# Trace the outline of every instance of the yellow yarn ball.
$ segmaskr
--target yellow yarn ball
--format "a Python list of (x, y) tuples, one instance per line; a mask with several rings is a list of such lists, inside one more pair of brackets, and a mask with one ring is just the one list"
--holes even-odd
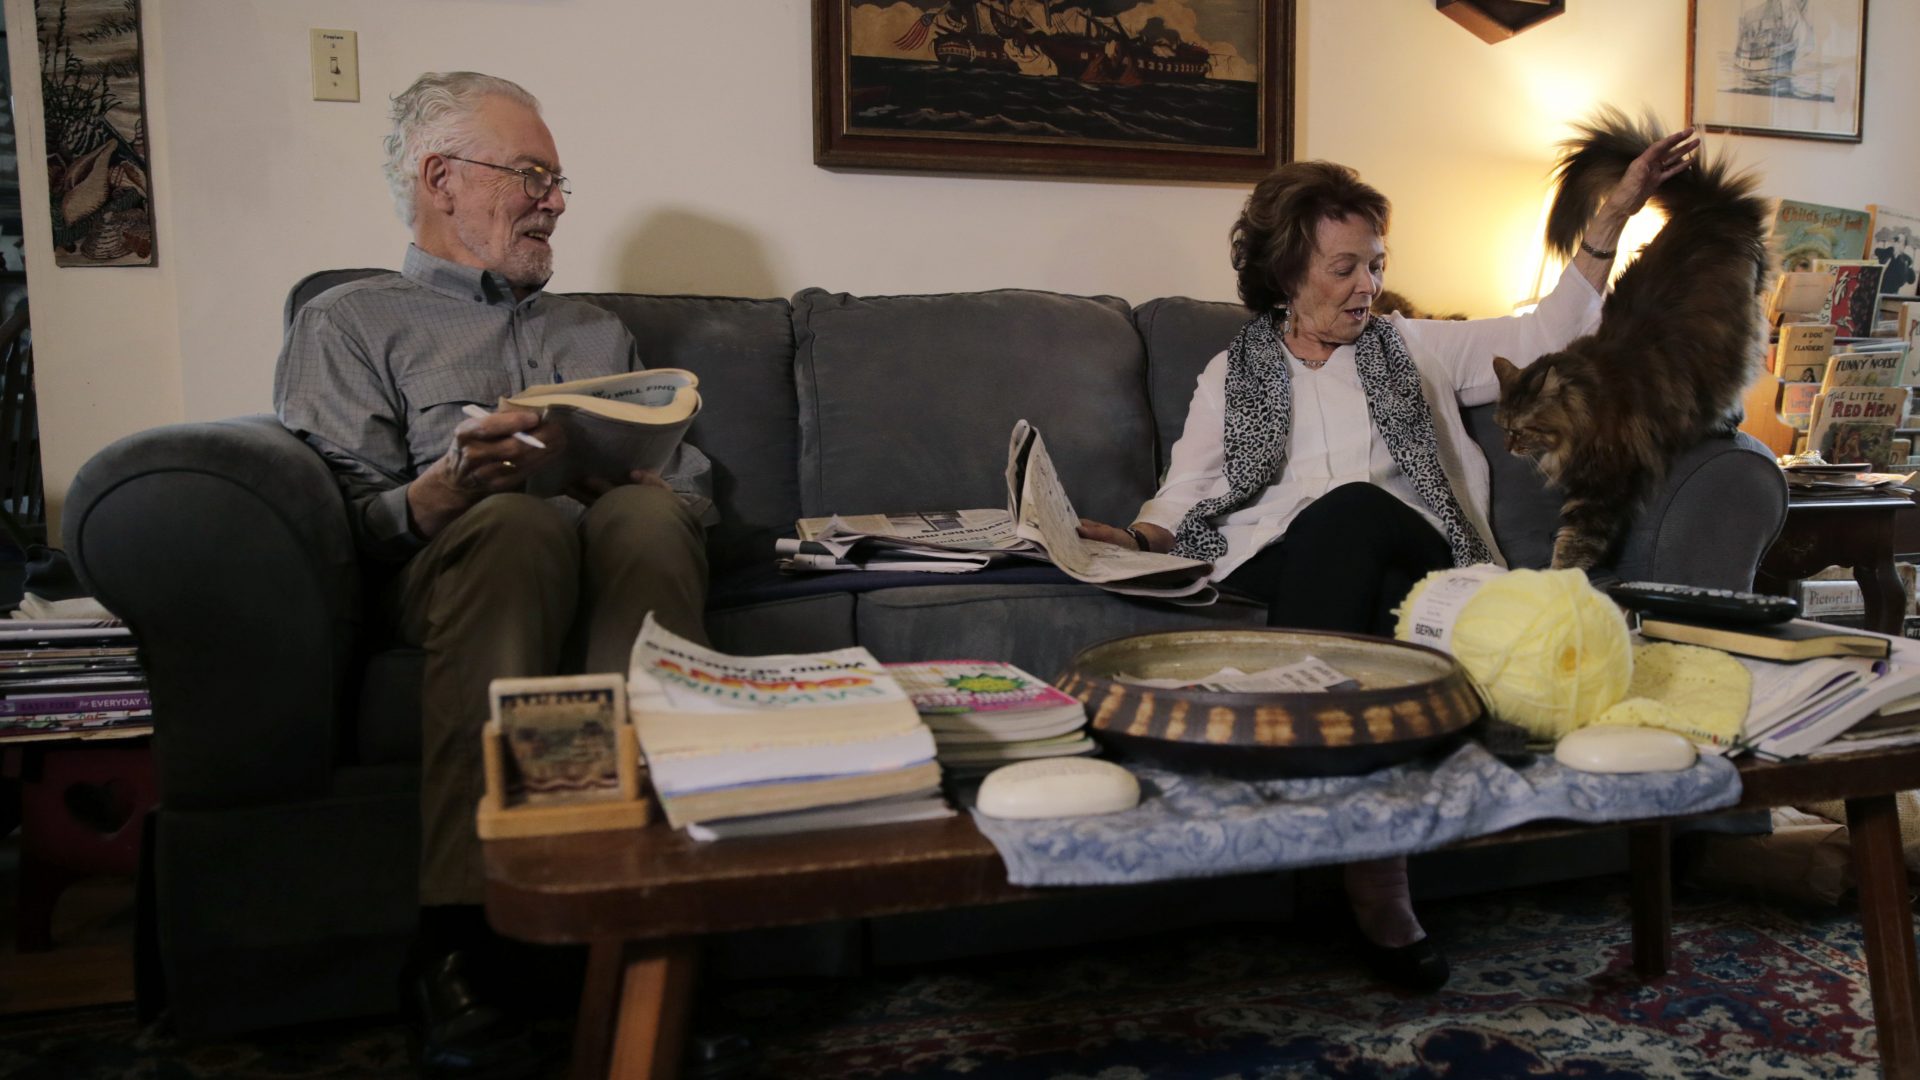
[[(1632, 676), (1633, 660), (1625, 618), (1617, 606), (1590, 585), (1580, 570), (1538, 571), (1523, 569), (1494, 574), (1469, 597), (1455, 617), (1446, 647), (1487, 692), (1494, 716), (1522, 727), (1534, 738), (1553, 740), (1596, 719), (1624, 697)], [(1425, 640), (1413, 633), (1414, 610), (1425, 590), (1440, 577), (1454, 572), (1442, 569), (1417, 583), (1398, 612), (1396, 636), (1402, 640)]]

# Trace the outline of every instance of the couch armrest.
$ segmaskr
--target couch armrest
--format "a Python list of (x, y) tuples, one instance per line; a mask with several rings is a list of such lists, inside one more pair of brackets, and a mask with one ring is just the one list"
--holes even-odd
[(102, 450), (83, 466), (70, 489), (63, 527), (65, 547), (82, 580), (102, 603), (128, 623), (140, 645), (154, 700), (156, 757), (163, 800), (175, 809), (208, 809), (309, 797), (327, 792), (352, 704), (351, 662), (360, 606), (359, 569), (342, 499), (323, 461), (270, 415), (160, 427), (127, 437)]
[(1751, 589), (1757, 565), (1784, 525), (1788, 495), (1783, 475), (1765, 447), (1744, 433), (1707, 439), (1675, 460), (1666, 483), (1635, 521), (1614, 571), (1624, 580), (1651, 580), (1739, 590)]

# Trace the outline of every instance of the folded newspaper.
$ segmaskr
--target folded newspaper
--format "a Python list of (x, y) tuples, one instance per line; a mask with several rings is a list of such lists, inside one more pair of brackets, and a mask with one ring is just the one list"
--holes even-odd
[(1037, 430), (1021, 419), (1011, 433), (1006, 469), (1008, 508), (805, 518), (796, 523), (797, 538), (775, 542), (783, 570), (914, 570), (954, 573), (977, 570), (997, 561), (1014, 558), (1052, 563), (1073, 578), (1118, 593), (1166, 599), (1185, 604), (1211, 604), (1218, 595), (1208, 581), (1213, 566), (1209, 562), (1153, 552), (1138, 551), (1080, 537), (1076, 513)]

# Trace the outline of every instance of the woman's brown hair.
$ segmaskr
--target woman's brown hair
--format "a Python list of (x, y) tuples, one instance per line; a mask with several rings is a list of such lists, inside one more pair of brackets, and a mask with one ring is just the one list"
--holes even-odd
[(1232, 261), (1242, 302), (1250, 311), (1263, 312), (1283, 303), (1306, 272), (1315, 249), (1317, 225), (1322, 220), (1356, 216), (1370, 223), (1381, 237), (1387, 232), (1391, 204), (1379, 191), (1362, 181), (1354, 169), (1331, 162), (1317, 160), (1285, 164), (1255, 185), (1231, 231)]

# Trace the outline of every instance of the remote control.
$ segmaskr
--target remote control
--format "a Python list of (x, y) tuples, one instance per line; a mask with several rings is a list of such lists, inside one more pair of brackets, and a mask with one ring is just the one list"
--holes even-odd
[(1657, 582), (1624, 582), (1612, 585), (1607, 590), (1610, 596), (1624, 606), (1650, 615), (1687, 621), (1760, 625), (1781, 623), (1799, 614), (1799, 602), (1787, 597)]

